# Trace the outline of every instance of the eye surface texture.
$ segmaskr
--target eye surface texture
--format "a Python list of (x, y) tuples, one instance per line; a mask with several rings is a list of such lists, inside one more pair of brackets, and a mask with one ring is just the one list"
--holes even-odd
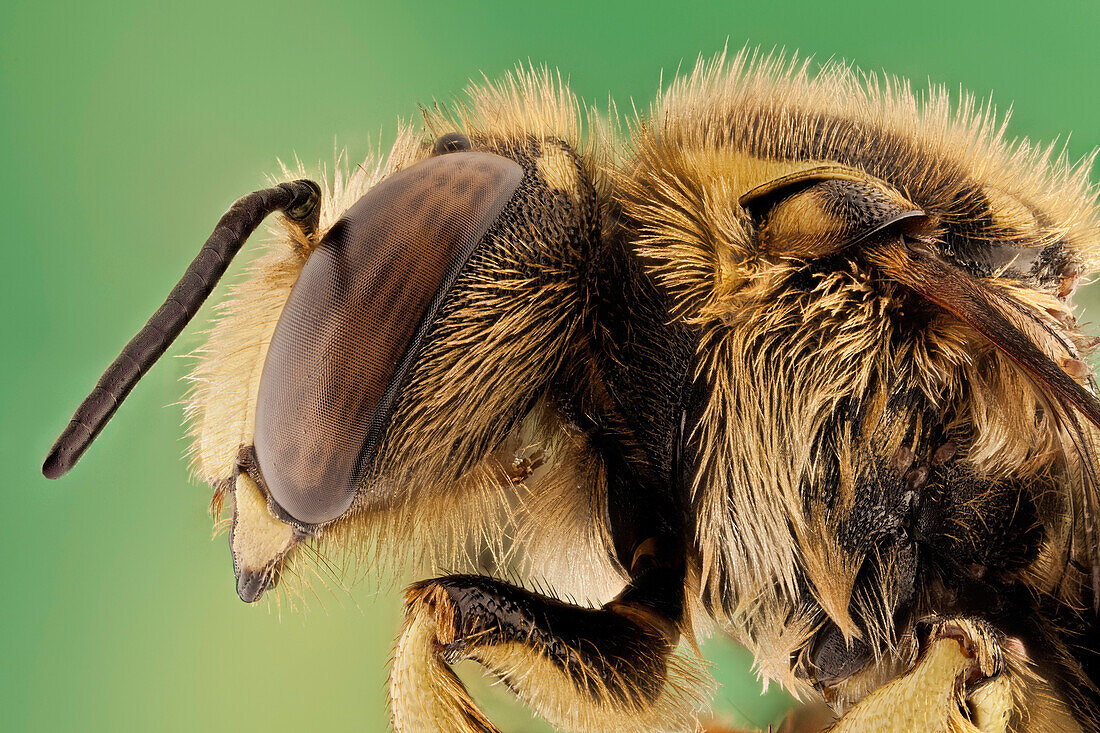
[(511, 198), (523, 175), (519, 164), (488, 153), (458, 152), (426, 160), (389, 177), (362, 197), (328, 232), (306, 263), (275, 328), (259, 386), (254, 444), (258, 464), (271, 497), (287, 513), (304, 524), (318, 524), (337, 518), (350, 508), (375, 458), (402, 379), (414, 365), (421, 341), (461, 268)]

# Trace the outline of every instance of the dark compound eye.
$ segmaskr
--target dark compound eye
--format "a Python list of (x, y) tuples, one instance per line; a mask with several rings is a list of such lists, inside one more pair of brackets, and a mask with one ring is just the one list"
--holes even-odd
[(487, 153), (459, 153), (429, 159), (388, 177), (351, 207), (310, 255), (290, 295), (273, 334), (259, 385), (254, 442), (257, 462), (272, 498), (288, 514), (304, 524), (318, 524), (338, 518), (351, 506), (370, 469), (405, 374), (414, 366), (422, 338), (456, 276), (518, 187), (523, 171), (515, 162)]
[(433, 151), (435, 155), (441, 155), (449, 153), (468, 151), (471, 150), (471, 144), (467, 136), (457, 132), (451, 132), (440, 137), (436, 140)]

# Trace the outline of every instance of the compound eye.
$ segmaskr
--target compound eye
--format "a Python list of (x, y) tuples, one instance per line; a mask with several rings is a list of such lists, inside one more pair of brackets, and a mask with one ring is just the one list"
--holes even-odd
[(306, 262), (274, 330), (259, 386), (254, 443), (257, 463), (272, 499), (293, 518), (305, 524), (319, 524), (338, 518), (350, 508), (371, 471), (405, 376), (415, 366), (421, 345), (459, 272), (514, 194), (523, 172), (514, 161), (486, 153), (459, 152), (429, 159), (390, 176), (360, 199), (328, 232)]

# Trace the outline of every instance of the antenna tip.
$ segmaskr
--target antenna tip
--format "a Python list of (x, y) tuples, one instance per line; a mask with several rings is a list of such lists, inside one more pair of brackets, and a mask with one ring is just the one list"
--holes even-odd
[(75, 462), (71, 451), (65, 450), (63, 446), (57, 443), (46, 458), (42, 466), (42, 473), (46, 478), (53, 479), (59, 478), (67, 473), (73, 466)]
[(42, 466), (42, 474), (47, 478), (52, 479), (56, 479), (67, 473), (71, 467), (65, 464), (56, 451), (49, 454)]
[[(69, 472), (80, 458), (88, 446), (95, 438), (98, 431), (93, 431), (75, 417), (54, 443), (42, 466), (42, 473), (46, 478), (55, 479), (60, 477)], [(109, 419), (112, 410), (106, 414)], [(91, 396), (84, 402), (91, 400)]]

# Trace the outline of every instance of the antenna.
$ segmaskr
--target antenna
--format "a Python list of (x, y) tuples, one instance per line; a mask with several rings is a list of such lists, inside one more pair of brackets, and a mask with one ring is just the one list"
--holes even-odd
[(54, 444), (42, 467), (43, 475), (54, 480), (68, 472), (98, 435), (133, 388), (174, 341), (201, 307), (249, 236), (271, 212), (281, 211), (310, 237), (314, 234), (318, 223), (321, 194), (319, 186), (310, 180), (297, 180), (251, 193), (237, 200), (220, 219), (214, 230), (163, 304), (125, 347), (100, 378), (95, 387), (76, 410), (70, 422)]

